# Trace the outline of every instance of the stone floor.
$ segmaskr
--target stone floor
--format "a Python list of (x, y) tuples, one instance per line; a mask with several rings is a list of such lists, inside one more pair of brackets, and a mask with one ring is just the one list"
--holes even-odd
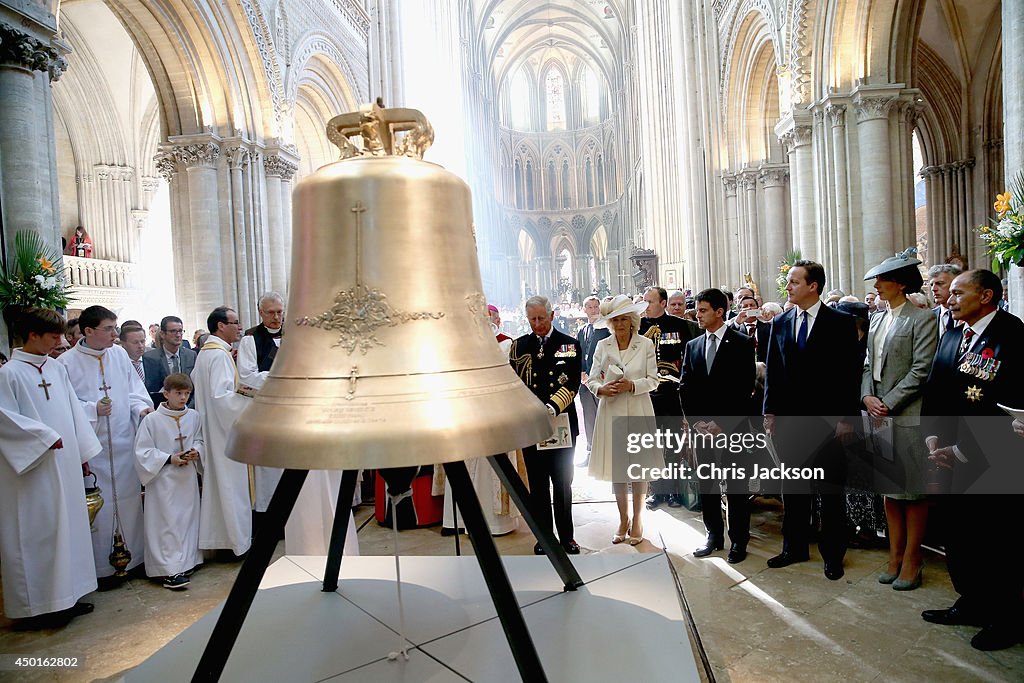
[[(922, 588), (901, 594), (875, 581), (886, 560), (884, 550), (850, 550), (845, 561), (846, 577), (834, 583), (824, 578), (815, 551), (810, 562), (770, 571), (764, 562), (780, 548), (778, 503), (759, 499), (753, 517), (749, 558), (739, 565), (726, 564), (723, 552), (706, 559), (693, 558), (692, 551), (704, 536), (698, 513), (664, 507), (646, 517), (645, 542), (635, 549), (610, 544), (617, 514), (607, 486), (590, 480), (579, 468), (574, 492), (577, 539), (587, 552), (659, 552), (665, 546), (676, 569), (702, 645), (717, 681), (1024, 681), (1024, 645), (993, 654), (974, 651), (968, 643), (976, 628), (932, 626), (919, 619), (921, 609), (949, 606), (955, 597), (940, 556), (928, 555)], [(117, 590), (89, 595), (97, 610), (56, 632), (12, 633), (9, 620), (0, 620), (0, 654), (78, 656), (84, 664), (78, 670), (57, 672), (0, 672), (0, 680), (35, 681), (75, 681), (116, 680), (118, 673), (140, 663), (225, 598), (240, 564), (208, 563), (195, 575), (188, 590), (174, 593), (147, 581), (133, 580)], [(401, 532), (400, 547), (402, 555), (434, 555), (454, 553), (454, 540), (433, 528)], [(363, 505), (356, 514), (362, 555), (391, 554), (392, 533), (371, 519), (371, 508)], [(529, 532), (518, 531), (495, 540), (502, 554), (530, 554), (534, 540)], [(462, 553), (473, 552), (467, 540), (462, 541)], [(621, 648), (629, 649), (625, 634)]]

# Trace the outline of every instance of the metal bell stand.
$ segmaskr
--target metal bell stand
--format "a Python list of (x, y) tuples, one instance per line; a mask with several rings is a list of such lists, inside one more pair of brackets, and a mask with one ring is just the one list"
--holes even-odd
[[(269, 504), (263, 525), (255, 538), (226, 601), (193, 676), (194, 682), (219, 680), (307, 475), (309, 470), (286, 469)], [(540, 683), (548, 680), (487, 524), (464, 462), (456, 460), (443, 465), (487, 586), (522, 680)], [(489, 456), (487, 460), (517, 506), (564, 585), (564, 590), (574, 591), (584, 583), (551, 530), (539, 526), (527, 503), (527, 488), (506, 457)], [(356, 470), (344, 470), (342, 479), (327, 558), (323, 586), (323, 592), (336, 592), (348, 525), (347, 520), (358, 474)]]

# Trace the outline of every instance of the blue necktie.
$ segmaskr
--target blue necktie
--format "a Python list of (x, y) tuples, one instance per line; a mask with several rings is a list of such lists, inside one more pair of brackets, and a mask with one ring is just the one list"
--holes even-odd
[(801, 312), (802, 321), (798, 331), (796, 343), (798, 348), (802, 350), (806, 347), (808, 332), (808, 316), (806, 312)]

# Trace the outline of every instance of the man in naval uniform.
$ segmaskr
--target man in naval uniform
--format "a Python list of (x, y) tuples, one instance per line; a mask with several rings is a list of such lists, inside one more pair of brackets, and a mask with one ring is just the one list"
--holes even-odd
[[(564, 413), (568, 415), (572, 442), (570, 447), (539, 450), (533, 445), (523, 449), (530, 490), (530, 505), (539, 525), (552, 529), (552, 497), (549, 486), (554, 490), (554, 524), (561, 544), (569, 554), (578, 554), (581, 550), (573, 538), (573, 525), (571, 509), (574, 447), (579, 430), (574, 401), (580, 386), (583, 352), (577, 340), (553, 328), (553, 312), (550, 302), (545, 297), (535, 296), (526, 300), (525, 311), (532, 332), (513, 340), (510, 352), (510, 363), (524, 383), (547, 408), (553, 419)], [(535, 554), (544, 554), (538, 543), (534, 548)]]
[[(680, 397), (677, 391), (685, 346), (691, 339), (701, 336), (702, 332), (696, 323), (667, 314), (668, 295), (665, 289), (651, 286), (643, 295), (648, 307), (638, 333), (650, 339), (655, 345), (660, 381), (657, 390), (651, 393), (655, 416), (660, 417), (671, 417), (682, 416)], [(679, 507), (683, 505), (679, 478), (655, 480), (651, 485), (651, 494), (647, 500), (647, 507), (652, 510), (667, 502), (670, 507)], [(669, 454), (666, 452), (666, 463), (669, 464)], [(678, 456), (673, 455), (671, 459), (676, 460)]]

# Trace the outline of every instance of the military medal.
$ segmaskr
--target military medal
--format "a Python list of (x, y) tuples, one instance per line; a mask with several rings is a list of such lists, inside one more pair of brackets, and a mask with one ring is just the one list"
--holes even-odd
[(564, 385), (567, 383), (568, 379), (567, 375), (565, 373), (561, 373), (558, 378), (558, 382), (560, 385)]
[(973, 402), (977, 402), (981, 400), (983, 395), (982, 390), (976, 386), (972, 386), (967, 389), (965, 393), (968, 399)]

